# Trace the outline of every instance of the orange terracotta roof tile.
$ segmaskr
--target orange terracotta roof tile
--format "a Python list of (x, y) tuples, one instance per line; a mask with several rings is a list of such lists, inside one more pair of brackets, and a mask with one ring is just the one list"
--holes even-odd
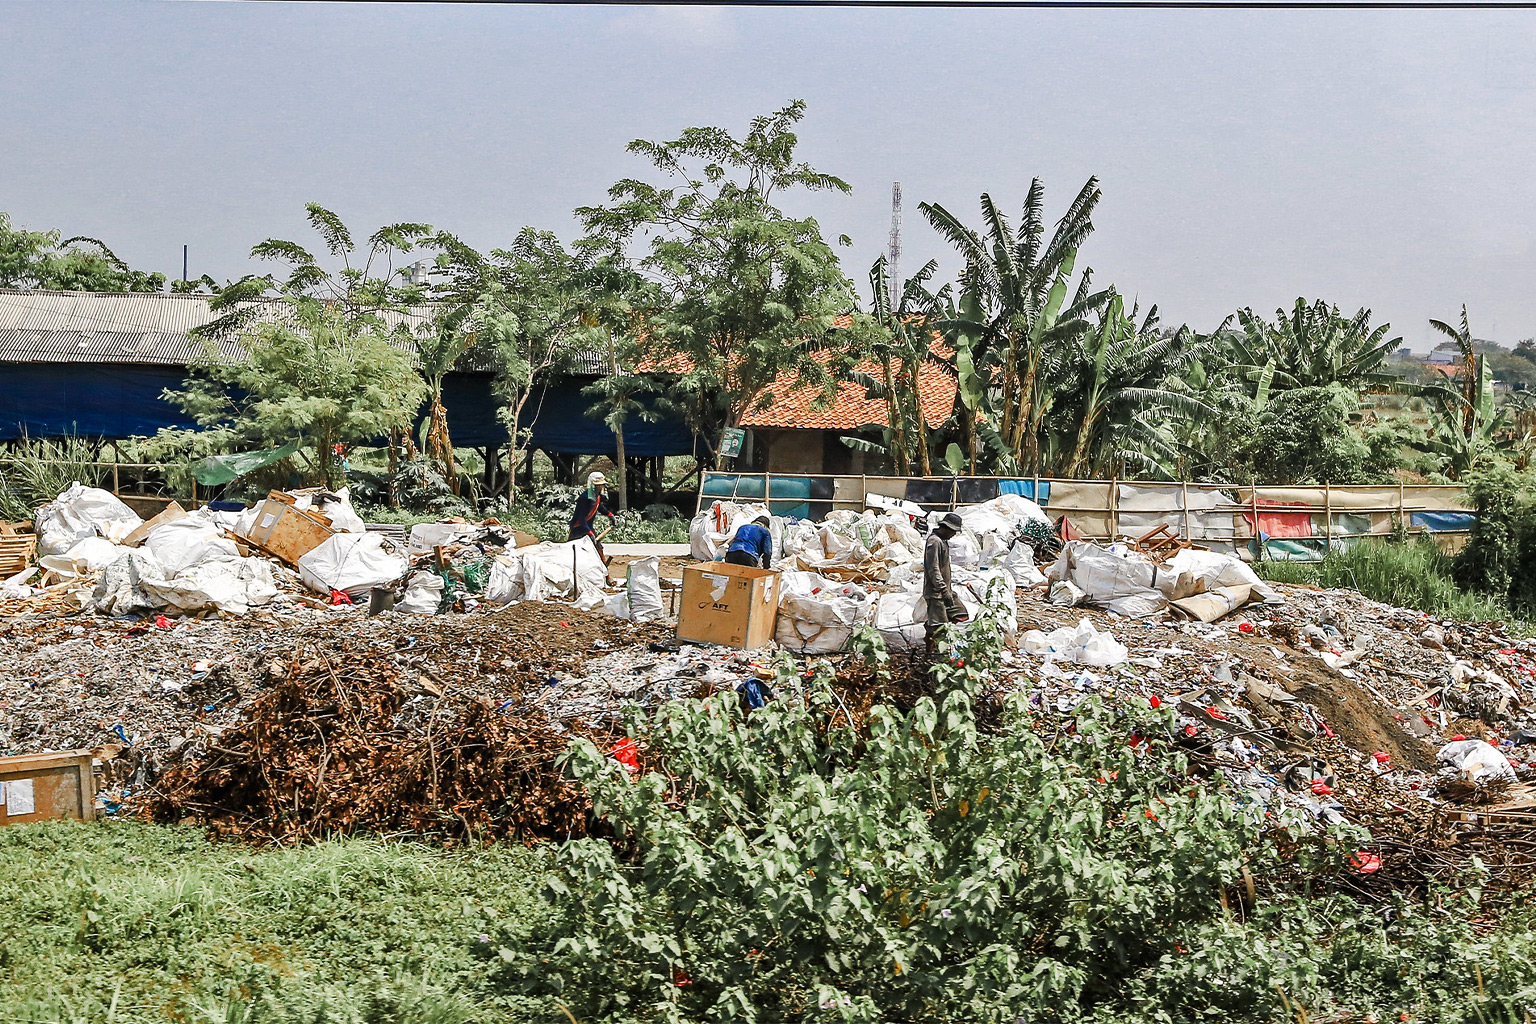
[[(765, 392), (772, 399), (767, 408), (748, 412), (741, 420), (741, 426), (763, 428), (853, 430), (867, 426), (889, 426), (885, 400), (868, 398), (864, 386), (848, 381), (840, 382), (834, 400), (824, 409), (813, 408), (819, 391), (798, 386), (794, 375), (785, 375), (776, 380)], [(925, 363), (918, 371), (919, 399), (927, 426), (935, 429), (946, 420), (953, 409), (957, 388), (955, 378), (943, 368), (932, 363)], [(879, 378), (879, 366), (871, 360), (859, 364), (858, 370)]]

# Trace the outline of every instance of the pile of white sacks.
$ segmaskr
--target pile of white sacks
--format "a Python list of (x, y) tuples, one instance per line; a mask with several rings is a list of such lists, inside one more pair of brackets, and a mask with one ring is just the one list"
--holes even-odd
[[(781, 569), (781, 596), (775, 638), (781, 645), (800, 653), (828, 653), (847, 649), (856, 631), (873, 625), (891, 649), (900, 650), (923, 644), (926, 604), (922, 596), (922, 557), (925, 534), (904, 514), (886, 511), (851, 512), (833, 511), (820, 523), (771, 519), (775, 568)], [(1025, 520), (1050, 521), (1040, 505), (1017, 495), (1005, 495), (987, 502), (957, 509), (965, 528), (951, 540), (952, 577), (957, 596), (973, 617), (988, 605), (1010, 639), (1017, 628), (1016, 588), (1044, 581), (1034, 563), (1032, 546), (1019, 538)], [(764, 505), (717, 501), (694, 518), (689, 532), (693, 557), (707, 561), (722, 557), (737, 528), (765, 512)]]
[[(37, 512), (38, 565), (60, 577), (98, 577), (87, 601), (99, 614), (122, 615), (151, 611), (182, 613), (214, 611), (237, 615), (271, 602), (278, 594), (273, 563), (265, 557), (243, 556), (229, 533), (244, 537), (256, 521), (258, 507), (241, 512), (219, 512), (205, 506), (156, 526), (131, 546), (125, 543), (145, 522), (112, 493), (76, 483)], [(341, 590), (356, 598), (375, 586), (391, 583), (405, 573), (406, 556), (392, 549), (381, 535), (368, 533), (344, 490), (323, 509), (338, 533), (301, 557), (297, 566), (305, 584), (322, 595)], [(303, 493), (295, 498), (296, 507), (309, 508), (314, 497)]]
[(89, 599), (100, 613), (112, 615), (164, 610), (188, 612), (215, 610), (237, 614), (270, 601), (277, 593), (271, 566), (264, 559), (243, 557), (225, 533), (238, 517), (204, 508), (153, 529), (136, 548), (122, 544), (144, 521), (111, 493), (76, 483), (36, 513), (39, 565), (61, 577), (101, 575)]

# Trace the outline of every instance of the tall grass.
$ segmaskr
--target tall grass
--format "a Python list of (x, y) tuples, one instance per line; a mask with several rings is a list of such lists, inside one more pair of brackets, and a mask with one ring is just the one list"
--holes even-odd
[(1318, 563), (1266, 561), (1254, 565), (1260, 576), (1275, 582), (1330, 588), (1351, 588), (1373, 600), (1458, 620), (1514, 622), (1519, 618), (1500, 602), (1461, 589), (1453, 580), (1454, 558), (1439, 551), (1431, 539), (1421, 538), (1407, 543), (1365, 539), (1344, 550), (1334, 552)]
[(29, 519), (37, 507), (50, 501), (76, 481), (89, 486), (101, 486), (110, 476), (110, 468), (96, 464), (99, 460), (89, 441), (83, 438), (68, 436), (55, 439), (25, 439), (13, 450), (0, 453), (0, 519), (19, 521)]

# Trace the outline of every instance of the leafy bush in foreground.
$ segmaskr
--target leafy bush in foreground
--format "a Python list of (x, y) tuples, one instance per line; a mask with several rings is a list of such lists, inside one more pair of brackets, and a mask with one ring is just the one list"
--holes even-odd
[[(876, 706), (863, 729), (852, 729), (822, 667), (802, 679), (779, 667), (780, 700), (746, 714), (732, 695), (667, 704), (631, 724), (646, 766), (667, 769), (633, 774), (588, 742), (573, 744), (569, 762), (616, 838), (567, 843), (549, 887), (549, 924), (526, 943), (503, 943), (504, 983), (562, 1001), (582, 1024), (628, 1021), (1134, 1021), (1342, 1019), (1365, 1011), (1440, 1020), (1504, 1020), (1531, 1001), (1532, 938), (1504, 942), (1474, 934), (1475, 892), (1417, 907), (1399, 900), (1386, 914), (1330, 892), (1344, 853), (1367, 837), (1342, 829), (1327, 843), (1290, 841), (1301, 826), (1220, 779), (1191, 782), (1166, 709), (1085, 702), (1061, 731), (1014, 697), (997, 731), (979, 731), (972, 704), (997, 654), (985, 626), (968, 634), (962, 662), (940, 667), (938, 693), (906, 711)], [(1275, 892), (1239, 919), (1236, 883), (1245, 865)]]

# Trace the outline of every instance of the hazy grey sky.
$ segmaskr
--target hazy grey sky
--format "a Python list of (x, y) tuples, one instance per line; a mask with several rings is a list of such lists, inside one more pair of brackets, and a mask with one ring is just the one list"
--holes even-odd
[(668, 138), (689, 124), (733, 127), (794, 97), (808, 101), (802, 156), (853, 183), (853, 196), (789, 199), (787, 208), (815, 213), (829, 236), (852, 235), (844, 267), (860, 285), (887, 238), (890, 181), (904, 182), (906, 270), (936, 256), (948, 276), (958, 261), (915, 212), (918, 201), (937, 201), (978, 224), (977, 197), (984, 189), (1015, 213), (1032, 175), (1044, 177), (1052, 220), (1090, 173), (1104, 182), (1097, 231), (1081, 257), (1103, 282), (1163, 307), (1165, 321), (1209, 329), (1238, 305), (1270, 310), (1301, 295), (1372, 308), (1417, 348), (1430, 342), (1427, 317), (1453, 318), (1466, 301), (1476, 334), (1511, 341), (1536, 334), (1536, 131), (1536, 12), (1286, 12), (833, 10), (0, 1), (0, 204), (18, 223), (102, 237), (133, 265), (179, 275), (182, 243), (191, 245), (193, 275), (239, 276), (252, 243), (271, 235), (308, 241), (301, 204), (317, 200), (364, 232), (387, 220), (427, 220), (483, 248), (507, 243), (525, 223), (573, 236), (572, 208), (599, 200), (612, 181), (648, 169), (622, 149), (631, 138)]

